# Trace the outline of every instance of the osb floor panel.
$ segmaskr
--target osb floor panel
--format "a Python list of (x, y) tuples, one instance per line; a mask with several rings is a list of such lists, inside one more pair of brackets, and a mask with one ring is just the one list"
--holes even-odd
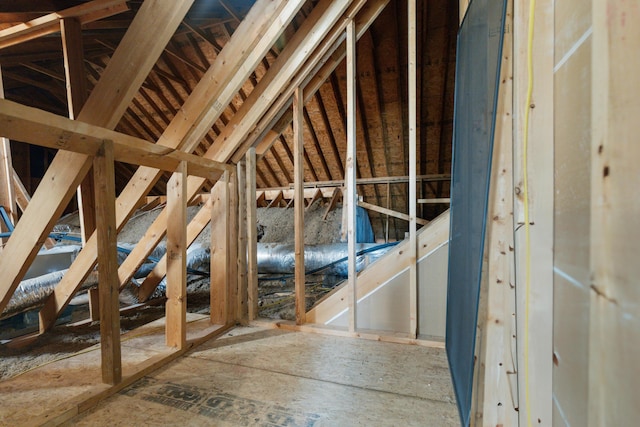
[[(73, 356), (53, 362), (13, 378), (0, 382), (0, 426), (11, 426), (32, 425), (40, 416), (93, 389), (101, 383), (100, 356), (100, 346), (93, 346)], [(130, 375), (140, 363), (169, 350), (164, 345), (164, 317), (122, 336), (122, 368), (123, 376)], [(207, 316), (188, 313), (188, 337), (196, 337), (211, 329)]]
[(444, 350), (347, 338), (269, 329), (262, 327), (235, 328), (221, 339), (206, 343), (181, 358), (135, 383), (118, 394), (102, 402), (92, 410), (73, 419), (68, 425), (92, 426), (99, 425), (121, 426), (146, 425), (233, 426), (455, 426), (459, 424)]

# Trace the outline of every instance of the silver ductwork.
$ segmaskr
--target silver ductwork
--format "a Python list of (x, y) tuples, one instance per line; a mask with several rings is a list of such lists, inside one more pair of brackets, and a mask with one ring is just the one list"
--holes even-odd
[[(20, 313), (41, 307), (46, 300), (52, 293), (68, 269), (64, 269), (22, 281), (18, 286), (7, 306), (0, 317), (0, 319), (6, 318), (14, 315)], [(90, 288), (98, 285), (98, 274), (95, 270), (89, 276), (82, 285), (81, 290)]]
[[(313, 245), (305, 246), (304, 255), (305, 271), (309, 273), (322, 268), (339, 260), (345, 258), (343, 262), (336, 263), (321, 272), (344, 277), (348, 277), (348, 264), (346, 260), (348, 256), (348, 243), (334, 243), (336, 244)], [(258, 273), (263, 274), (289, 274), (295, 272), (295, 244), (269, 243), (259, 243), (257, 254)], [(368, 243), (356, 244), (356, 252), (368, 251), (380, 246), (380, 249), (356, 257), (356, 270), (360, 271), (388, 251), (390, 246)]]

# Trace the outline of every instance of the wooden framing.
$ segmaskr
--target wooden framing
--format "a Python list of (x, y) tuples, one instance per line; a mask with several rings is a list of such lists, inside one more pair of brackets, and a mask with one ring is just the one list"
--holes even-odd
[(633, 394), (640, 371), (635, 355), (640, 354), (638, 305), (640, 294), (637, 287), (639, 268), (636, 258), (640, 228), (637, 214), (640, 207), (640, 200), (632, 194), (640, 181), (636, 162), (640, 155), (640, 147), (636, 140), (640, 127), (638, 116), (640, 112), (640, 81), (638, 77), (640, 61), (635, 53), (640, 47), (640, 10), (637, 4), (618, 0), (594, 1), (592, 3), (593, 34), (591, 64), (592, 106), (591, 193), (590, 291), (588, 385), (588, 425), (633, 425), (640, 415), (640, 408)]
[[(528, 420), (542, 424), (550, 424), (552, 419), (552, 358), (553, 316), (548, 312), (553, 305), (553, 226), (554, 104), (553, 74), (554, 58), (549, 53), (549, 46), (553, 46), (554, 30), (554, 8), (552, 0), (536, 0), (533, 23), (533, 39), (529, 40), (529, 5), (514, 1), (514, 184), (518, 197), (514, 198), (514, 225), (516, 264), (517, 314), (519, 415), (520, 425), (527, 425)], [(529, 88), (527, 53), (529, 46), (532, 50), (533, 87), (530, 103), (527, 96)], [(527, 196), (529, 225), (525, 225), (525, 195)], [(526, 163), (528, 171), (527, 176), (528, 186), (524, 185), (525, 174), (523, 168)], [(522, 151), (526, 137), (528, 142), (527, 154)], [(528, 129), (524, 129), (527, 114), (529, 118)], [(530, 232), (530, 238), (526, 239), (527, 227)], [(530, 267), (527, 275), (527, 261)]]
[(120, 335), (120, 319), (117, 276), (117, 262), (115, 222), (115, 192), (114, 153), (113, 144), (106, 140), (97, 152), (93, 162), (95, 186), (97, 190), (95, 197), (98, 249), (100, 322), (102, 381), (108, 384), (118, 384), (122, 378)]
[[(515, 380), (517, 369), (512, 356), (516, 345), (514, 323), (511, 315), (515, 310), (515, 290), (511, 285), (513, 281), (513, 259), (510, 250), (513, 246), (513, 217), (510, 213), (513, 205), (513, 51), (513, 32), (505, 31), (501, 69), (501, 73), (491, 174), (491, 186), (489, 198), (487, 233), (485, 247), (486, 267), (484, 267), (478, 319), (478, 338), (476, 342), (476, 353), (478, 362), (475, 367), (472, 417), (471, 426), (517, 425), (518, 396)], [(506, 28), (513, 28), (513, 5), (508, 3)]]
[(418, 281), (417, 272), (417, 240), (416, 236), (417, 226), (417, 185), (416, 181), (417, 169), (417, 152), (416, 147), (417, 141), (417, 33), (416, 0), (408, 0), (408, 58), (409, 70), (408, 85), (409, 161), (409, 189), (408, 193), (409, 205), (409, 243), (413, 261), (410, 266), (409, 281), (409, 306), (410, 334), (412, 338), (416, 338), (418, 321), (417, 304)]
[(211, 323), (223, 325), (230, 321), (228, 309), (229, 301), (229, 289), (231, 285), (232, 277), (231, 265), (232, 261), (231, 242), (231, 233), (229, 225), (229, 207), (230, 203), (229, 184), (230, 177), (229, 172), (225, 172), (222, 177), (211, 190), (211, 249), (210, 264)]
[(357, 199), (356, 188), (356, 164), (357, 160), (356, 149), (356, 42), (355, 23), (352, 19), (347, 25), (346, 32), (346, 55), (347, 77), (347, 147), (345, 173), (346, 196), (342, 203), (346, 204), (347, 218), (348, 266), (348, 285), (349, 332), (357, 332), (357, 282), (356, 259), (356, 244), (357, 240), (356, 229), (356, 203)]
[[(13, 168), (10, 142), (8, 138), (0, 137), (0, 206), (4, 207), (14, 226), (17, 222), (16, 201), (13, 179)], [(4, 99), (4, 92), (2, 74), (0, 69), (0, 99)], [(10, 231), (0, 222), (0, 232)], [(0, 251), (1, 253), (6, 239), (0, 239)]]
[[(257, 203), (253, 197), (247, 197), (246, 201), (247, 221), (247, 247), (248, 269), (248, 313), (249, 321), (255, 320), (258, 316), (258, 281), (257, 258)], [(247, 164), (246, 169), (247, 176), (246, 180), (247, 190), (246, 189), (247, 196), (256, 194), (256, 153), (254, 148), (250, 148), (247, 152), (246, 157)]]
[(237, 164), (238, 194), (238, 204), (240, 208), (238, 210), (238, 250), (236, 258), (237, 259), (238, 273), (237, 281), (238, 285), (238, 293), (237, 306), (239, 320), (244, 323), (249, 322), (248, 295), (248, 284), (247, 275), (248, 271), (247, 254), (248, 247), (247, 243), (248, 233), (248, 216), (246, 208), (248, 201), (251, 197), (248, 197), (247, 186), (246, 178), (247, 174), (246, 166), (247, 162), (244, 160)]
[[(395, 218), (401, 219), (410, 223), (411, 221), (411, 215), (406, 214), (382, 207), (366, 202), (362, 201), (358, 201), (357, 204), (362, 207), (368, 210), (381, 213)], [(416, 218), (414, 217), (417, 224), (425, 225), (430, 222), (426, 220), (421, 218)]]
[[(338, 27), (334, 27), (331, 38), (327, 39), (325, 43), (333, 39), (333, 46), (317, 54), (306, 64), (304, 70), (309, 76), (301, 80), (305, 83), (305, 102), (309, 101), (331, 74), (344, 59), (346, 55), (346, 49), (342, 44), (346, 38), (344, 31), (348, 22), (345, 18)], [(267, 152), (282, 133), (291, 123), (292, 118), (284, 112), (289, 105), (289, 98), (283, 95), (293, 91), (294, 85), (298, 80), (290, 82), (289, 88), (281, 96), (279, 101), (273, 104), (268, 113), (264, 116), (256, 127), (256, 131), (252, 132), (246, 142), (244, 146), (253, 144), (256, 148), (258, 157), (262, 157)], [(367, 2), (356, 16), (356, 34), (359, 39), (365, 32), (389, 2), (389, 0), (374, 0)], [(317, 65), (324, 63), (320, 69), (316, 70)], [(236, 160), (237, 154), (231, 159)]]
[[(79, 116), (79, 120), (113, 129), (171, 35), (190, 6), (191, 1), (169, 4), (156, 0), (144, 3), (134, 19), (121, 44), (112, 57), (102, 77), (90, 95)], [(38, 187), (6, 247), (13, 255), (10, 260), (6, 257), (0, 258), (0, 273), (5, 279), (0, 289), (0, 309), (5, 307), (11, 295), (31, 264), (45, 237), (71, 198), (73, 193), (91, 166), (92, 159), (86, 155), (62, 151), (57, 154)], [(51, 327), (60, 307), (68, 297), (57, 293), (49, 301), (41, 315), (41, 325)], [(148, 33), (151, 22), (166, 29), (162, 34)], [(71, 281), (81, 282), (83, 278), (70, 277)], [(87, 271), (81, 275), (86, 277)]]
[(22, 24), (16, 25), (0, 31), (0, 49), (31, 40), (46, 35), (58, 32), (60, 31), (60, 21), (64, 19), (75, 19), (80, 24), (88, 23), (115, 15), (129, 10), (125, 0), (95, 0), (88, 3), (43, 16)]
[[(221, 113), (223, 107), (222, 102), (214, 108), (209, 108), (215, 102), (221, 102), (216, 95), (225, 96), (231, 99), (234, 84), (239, 87), (244, 80), (239, 80), (243, 74), (229, 64), (246, 67), (250, 66), (250, 61), (242, 63), (243, 56), (235, 53), (236, 48), (244, 52), (251, 53), (253, 61), (257, 62), (259, 50), (256, 45), (262, 46), (268, 39), (265, 34), (271, 27), (269, 26), (273, 19), (291, 17), (296, 9), (295, 2), (290, 2), (282, 9), (278, 8), (282, 3), (275, 5), (271, 2), (260, 2), (240, 26), (247, 29), (248, 33), (238, 32), (244, 36), (235, 38), (236, 42), (229, 42), (218, 57), (216, 62), (201, 81), (180, 111), (184, 114), (188, 111), (206, 111), (205, 115), (189, 116), (185, 117), (179, 112), (172, 122), (175, 126), (170, 125), (156, 145), (178, 146), (187, 151), (192, 150), (211, 125), (211, 120), (215, 121)], [(119, 197), (118, 202), (117, 223), (120, 228), (137, 205), (140, 198), (148, 192), (153, 184), (160, 176), (159, 171), (142, 169), (134, 177)], [(90, 249), (79, 254), (80, 261), (76, 261), (72, 267), (74, 272), (71, 278), (65, 278), (54, 295), (65, 302), (56, 305), (62, 308), (68, 302), (68, 298), (84, 277), (95, 263), (94, 253)], [(136, 245), (137, 252), (132, 254), (127, 258), (128, 262), (119, 269), (119, 275), (122, 283), (133, 273), (155, 245)], [(231, 56), (226, 64), (225, 75), (227, 79), (231, 79), (233, 84), (224, 85), (227, 81), (219, 77), (207, 79), (207, 75), (214, 76), (225, 63), (227, 56)], [(166, 225), (157, 222), (152, 227), (162, 231), (146, 234), (160, 240), (166, 231)], [(277, 36), (281, 30), (272, 30), (269, 34), (273, 37)], [(50, 317), (57, 316), (58, 309), (55, 314), (51, 313)], [(254, 34), (253, 39), (245, 34)], [(193, 192), (190, 185), (188, 195)], [(251, 51), (250, 46), (255, 47), (255, 51)], [(52, 324), (50, 319), (47, 325)]]
[[(345, 12), (350, 2), (344, 1), (321, 0), (306, 19), (264, 76), (229, 122), (217, 137), (213, 145), (211, 154), (213, 158), (238, 161), (250, 145), (252, 139), (246, 140), (250, 132), (259, 132), (260, 128), (256, 126), (263, 116), (267, 109), (272, 108), (273, 100), (282, 94), (286, 97), (282, 104), (288, 104), (288, 100), (297, 86), (295, 86), (294, 76), (306, 76), (312, 70), (308, 68), (301, 72), (301, 68), (318, 47), (335, 24)], [(237, 159), (232, 157), (238, 150)], [(362, 6), (363, 2), (359, 0), (358, 5)], [(317, 56), (316, 61), (321, 59)], [(245, 148), (238, 151), (241, 147)], [(326, 48), (330, 46), (325, 44)]]
[(209, 179), (215, 179), (220, 176), (220, 172), (233, 168), (229, 165), (153, 144), (144, 140), (96, 126), (72, 120), (36, 109), (0, 99), (0, 117), (1, 133), (12, 139), (37, 145), (89, 155), (94, 155), (104, 140), (114, 141), (114, 158), (118, 161), (155, 168), (165, 171), (172, 171), (183, 162), (187, 162), (189, 174)]
[[(87, 80), (84, 67), (84, 48), (83, 44), (81, 22), (75, 18), (64, 18), (60, 20), (60, 25), (63, 53), (67, 97), (68, 115), (70, 119), (75, 119), (80, 112), (87, 98)], [(95, 210), (93, 202), (95, 197), (95, 190), (90, 172), (82, 182), (77, 192), (78, 206), (80, 221), (82, 242), (85, 243), (96, 228), (95, 219)]]
[(173, 174), (167, 186), (167, 207), (169, 214), (167, 224), (167, 263), (166, 270), (167, 274), (166, 305), (166, 346), (182, 349), (186, 344), (186, 314), (187, 300), (186, 285), (187, 281), (186, 274), (186, 229), (187, 211), (186, 190), (187, 164), (183, 161)]
[[(282, 30), (271, 25), (276, 19), (280, 22), (289, 22), (301, 5), (301, 1), (289, 2), (285, 4), (261, 0), (255, 4), (236, 32), (239, 36), (231, 38), (189, 97), (163, 134), (156, 145), (165, 145), (187, 151), (192, 151), (220, 116), (225, 105), (229, 103), (236, 92), (261, 58), (259, 53), (269, 47)], [(127, 282), (167, 231), (163, 212), (150, 227), (148, 231), (120, 268), (119, 273), (121, 285)], [(134, 210), (138, 200), (146, 194), (160, 177), (158, 171), (143, 170), (137, 172), (119, 198), (118, 206), (122, 207), (118, 223), (120, 228)], [(190, 200), (200, 189), (206, 180), (190, 178), (188, 182), (187, 196)], [(202, 229), (200, 223), (190, 223), (188, 227), (188, 235), (199, 234)], [(92, 264), (91, 254), (88, 253), (79, 269), (87, 270)], [(236, 51), (242, 51), (247, 55), (237, 55)], [(203, 112), (196, 115), (189, 113), (192, 111)], [(212, 158), (209, 154), (204, 158)]]
[(303, 189), (304, 177), (304, 165), (303, 161), (304, 151), (303, 124), (304, 96), (301, 88), (297, 88), (294, 93), (293, 102), (294, 119), (293, 122), (294, 144), (294, 178), (295, 194), (294, 201), (295, 257), (295, 302), (296, 324), (301, 325), (305, 323), (306, 311), (306, 281), (304, 251), (305, 251), (304, 234), (304, 224), (305, 202)]

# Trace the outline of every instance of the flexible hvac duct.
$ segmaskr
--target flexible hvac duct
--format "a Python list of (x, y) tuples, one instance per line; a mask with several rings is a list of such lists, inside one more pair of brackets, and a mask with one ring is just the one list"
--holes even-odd
[[(259, 243), (257, 255), (258, 272), (269, 274), (286, 274), (295, 272), (295, 244)], [(305, 272), (309, 272), (320, 269), (341, 259), (348, 257), (348, 245), (344, 243), (334, 243), (336, 244), (314, 245), (305, 246), (304, 254)], [(378, 250), (356, 257), (356, 270), (360, 271), (389, 250), (389, 246), (374, 244), (356, 244), (356, 251), (359, 252), (380, 247)], [(348, 277), (348, 266), (346, 261), (335, 264), (326, 270), (325, 273), (344, 277)]]
[[(37, 308), (43, 305), (44, 301), (52, 294), (54, 289), (68, 270), (64, 269), (22, 281), (18, 286), (7, 306), (0, 317), (0, 319), (6, 318), (22, 312)], [(89, 276), (82, 285), (81, 289), (86, 289), (93, 286), (97, 286), (98, 282), (98, 273), (94, 271)]]

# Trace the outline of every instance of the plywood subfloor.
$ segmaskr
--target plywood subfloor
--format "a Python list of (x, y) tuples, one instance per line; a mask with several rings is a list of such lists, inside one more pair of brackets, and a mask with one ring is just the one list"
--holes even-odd
[[(47, 364), (10, 379), (0, 382), (0, 426), (38, 425), (53, 420), (77, 406), (79, 402), (110, 387), (101, 383), (100, 358), (100, 349), (98, 344), (75, 354)], [(164, 331), (165, 319), (163, 318), (122, 335), (122, 358), (123, 378), (131, 375), (139, 370), (146, 361), (172, 353), (164, 344)], [(220, 327), (210, 325), (208, 316), (187, 313), (188, 339), (197, 339), (214, 331)]]
[(444, 350), (413, 346), (297, 332), (291, 332), (255, 326), (235, 329), (218, 340), (207, 342), (179, 359), (102, 402), (93, 409), (74, 418), (69, 425), (93, 426), (98, 425), (123, 426), (139, 425), (266, 426), (350, 426), (355, 425), (378, 426), (457, 426), (458, 419)]

